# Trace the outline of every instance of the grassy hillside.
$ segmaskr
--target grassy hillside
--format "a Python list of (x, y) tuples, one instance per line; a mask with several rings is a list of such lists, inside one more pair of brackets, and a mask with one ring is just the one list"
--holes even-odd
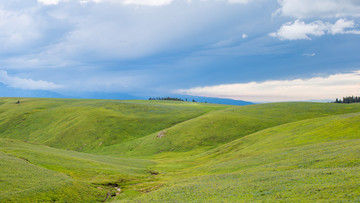
[(141, 101), (98, 100), (80, 100), (58, 99), (40, 99), (24, 98), (20, 99), (20, 104), (16, 104), (17, 99), (9, 98), (2, 98), (0, 101), (0, 137), (8, 138), (40, 143), (58, 148), (70, 149), (78, 151), (82, 151), (111, 145), (135, 139), (172, 126), (183, 121), (196, 117), (212, 110), (220, 109), (228, 107), (222, 105), (202, 104), (186, 102)]
[(261, 130), (275, 126), (311, 118), (355, 112), (360, 112), (360, 105), (354, 104), (348, 105), (344, 104), (308, 103), (275, 103), (271, 104), (262, 104), (246, 106), (239, 106), (228, 108), (222, 110), (214, 111), (171, 127), (167, 129), (165, 134), (161, 139), (157, 138), (158, 133), (154, 133), (138, 139), (99, 149), (95, 152), (99, 153), (124, 156), (136, 156), (153, 155), (163, 152), (172, 151), (177, 152), (196, 150), (196, 154), (200, 150), (207, 150)]
[(319, 201), (360, 201), (360, 104), (296, 103), (279, 103), (244, 106), (230, 106), (194, 103), (161, 101), (72, 100), (48, 99), (21, 99), (20, 105), (12, 98), (0, 99), (0, 202), (34, 202), (38, 201), (53, 202), (98, 202), (102, 201), (139, 202), (171, 202), (268, 201), (300, 202)]
[[(148, 160), (124, 159), (94, 155), (65, 150), (58, 149), (36, 144), (31, 144), (16, 140), (0, 139), (0, 198), (0, 202), (32, 202), (43, 201), (52, 202), (56, 201), (65, 202), (104, 201), (108, 193), (113, 194), (118, 192), (114, 187), (121, 187), (122, 191), (122, 195), (129, 193), (130, 194), (147, 187), (147, 182), (154, 180), (153, 176), (148, 168), (155, 163)], [(125, 185), (131, 185), (137, 183), (136, 189), (128, 189)]]
[[(360, 201), (360, 124), (360, 113), (342, 115), (311, 119), (283, 125), (257, 132), (201, 154), (193, 156), (179, 156), (175, 159), (164, 158), (158, 159), (159, 163), (156, 167), (161, 171), (172, 171), (163, 175), (170, 181), (158, 190), (129, 200), (133, 201), (164, 201), (168, 202), (179, 201), (187, 202), (192, 201), (213, 202), (224, 201), (243, 201), (247, 202), (264, 200), (269, 201)], [(174, 166), (178, 167), (177, 171)]]

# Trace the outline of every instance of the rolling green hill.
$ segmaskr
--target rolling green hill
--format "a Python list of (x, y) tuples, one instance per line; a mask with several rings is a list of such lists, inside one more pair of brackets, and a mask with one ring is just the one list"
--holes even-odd
[(54, 202), (98, 202), (102, 201), (139, 202), (213, 202), (226, 201), (233, 202), (272, 201), (296, 202), (313, 201), (360, 201), (360, 104), (302, 103), (278, 103), (243, 106), (232, 106), (181, 102), (157, 101), (78, 100), (56, 99), (20, 99), (20, 105), (12, 98), (2, 98), (0, 105), (0, 202), (32, 202), (37, 201)]
[(73, 151), (56, 149), (42, 145), (26, 143), (18, 140), (0, 139), (0, 156), (1, 160), (0, 165), (0, 202), (34, 202), (41, 201), (52, 202), (56, 201), (65, 202), (102, 201), (106, 198), (107, 193), (117, 193), (115, 186), (120, 186), (126, 192), (124, 185), (145, 182), (152, 180), (152, 176), (147, 168), (155, 163), (148, 160), (124, 159), (87, 154)]
[(183, 121), (196, 117), (212, 110), (224, 108), (227, 106), (181, 102), (143, 101), (93, 100), (39, 99), (32, 99), (26, 98), (20, 99), (20, 104), (16, 104), (16, 99), (10, 98), (0, 99), (0, 137), (16, 139), (38, 143), (59, 148), (81, 151), (98, 148), (123, 142), (135, 139), (172, 126)]
[[(179, 156), (175, 159), (163, 158), (158, 160), (157, 170), (171, 172), (165, 175), (169, 179), (168, 183), (159, 190), (131, 199), (131, 201), (161, 201), (172, 202), (180, 200), (186, 202), (196, 201), (211, 202), (228, 201), (232, 202), (241, 201), (249, 202), (258, 201), (284, 201), (288, 202), (299, 201), (360, 201), (360, 124), (360, 113), (348, 114), (311, 119), (301, 121), (278, 126), (260, 131), (238, 139), (212, 150), (194, 156)], [(174, 171), (174, 166), (179, 167)]]
[(154, 133), (139, 139), (129, 141), (107, 147), (100, 148), (97, 152), (102, 154), (140, 156), (153, 155), (161, 152), (172, 151), (185, 151), (198, 150), (202, 149), (205, 150), (221, 145), (236, 139), (267, 128), (306, 119), (354, 112), (360, 112), (360, 105), (344, 105), (316, 103), (275, 103), (271, 104), (262, 104), (246, 106), (237, 106), (211, 112), (171, 127), (167, 129), (165, 134), (161, 139), (157, 138), (158, 133)]

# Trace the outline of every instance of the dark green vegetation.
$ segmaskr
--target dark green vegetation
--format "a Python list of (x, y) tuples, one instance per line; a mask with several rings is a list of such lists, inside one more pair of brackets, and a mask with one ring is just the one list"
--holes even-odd
[(12, 98), (2, 98), (0, 102), (0, 202), (12, 201), (23, 202), (46, 201), (72, 202), (113, 201), (148, 202), (168, 202), (181, 201), (185, 202), (252, 201), (360, 201), (360, 104), (292, 103), (261, 104), (246, 106), (231, 106), (171, 101), (64, 100), (54, 99), (20, 99), (20, 104), (16, 104), (17, 100)]
[[(151, 98), (151, 97), (147, 100), (161, 100), (176, 101), (184, 101), (184, 100), (180, 98), (170, 97), (157, 97)], [(187, 102), (187, 99), (186, 100)]]
[(337, 98), (334, 102), (335, 103), (359, 103), (360, 101), (360, 97), (349, 96), (347, 97), (343, 97), (343, 98), (342, 100)]

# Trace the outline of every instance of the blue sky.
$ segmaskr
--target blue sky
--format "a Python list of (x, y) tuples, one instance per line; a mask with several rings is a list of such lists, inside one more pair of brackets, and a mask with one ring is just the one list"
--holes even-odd
[(351, 95), (360, 95), (360, 1), (353, 0), (174, 0), (5, 0), (0, 0), (0, 83), (7, 88), (26, 90), (43, 90), (74, 95), (86, 92), (108, 92), (152, 96), (178, 94), (228, 98), (258, 102), (322, 100)]

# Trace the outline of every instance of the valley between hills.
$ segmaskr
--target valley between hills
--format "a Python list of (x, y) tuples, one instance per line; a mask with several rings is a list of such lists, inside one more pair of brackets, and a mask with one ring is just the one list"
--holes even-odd
[(321, 201), (352, 202), (360, 201), (360, 104), (293, 102), (258, 104), (242, 106), (236, 106), (205, 103), (170, 101), (66, 99), (20, 98), (17, 104), (17, 98), (0, 98), (0, 202), (256, 202), (260, 201), (305, 202)]

